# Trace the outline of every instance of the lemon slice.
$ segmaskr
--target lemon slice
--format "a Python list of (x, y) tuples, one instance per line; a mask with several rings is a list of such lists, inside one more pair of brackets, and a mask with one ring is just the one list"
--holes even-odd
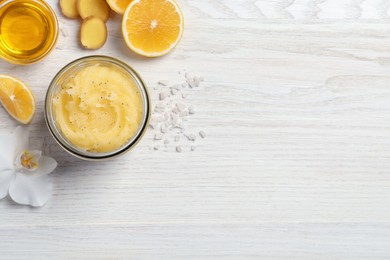
[(122, 30), (123, 36), (128, 47), (135, 52), (141, 55), (149, 57), (156, 57), (164, 55), (171, 51), (180, 41), (184, 30), (184, 19), (179, 5), (173, 0), (133, 0), (125, 10), (122, 22)]
[(112, 10), (119, 14), (123, 14), (128, 6), (133, 0), (107, 0), (108, 5), (109, 5)]
[(30, 88), (22, 81), (10, 76), (6, 75), (0, 75), (0, 102), (7, 112), (15, 119), (19, 122), (23, 124), (27, 124), (31, 122), (35, 114), (36, 110), (35, 98)]

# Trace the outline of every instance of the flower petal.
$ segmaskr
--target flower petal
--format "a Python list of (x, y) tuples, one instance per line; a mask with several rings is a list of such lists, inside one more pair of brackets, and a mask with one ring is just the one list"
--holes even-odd
[(14, 156), (13, 152), (16, 144), (16, 140), (13, 134), (1, 131), (0, 134), (0, 170), (13, 169)]
[(39, 161), (42, 155), (42, 152), (38, 150), (28, 151), (30, 150), (26, 150), (16, 157), (14, 164), (17, 170), (22, 170), (33, 171), (37, 170), (37, 169), (39, 165)]
[(0, 199), (2, 199), (8, 195), (8, 192), (10, 184), (13, 180), (15, 176), (14, 172), (11, 170), (2, 170), (4, 171), (0, 171)]
[(27, 128), (27, 127), (18, 126), (14, 131), (14, 137), (16, 141), (15, 144), (13, 158), (16, 158), (16, 156), (20, 155), (23, 151), (28, 149), (29, 143), (29, 131)]
[(45, 156), (42, 156), (39, 161), (38, 163), (38, 167), (35, 171), (31, 172), (32, 175), (37, 176), (42, 176), (47, 175), (54, 171), (57, 166), (57, 163), (53, 158)]
[(35, 176), (17, 173), (15, 179), (11, 184), (9, 188), (9, 194), (12, 199), (17, 203), (25, 205), (30, 205), (34, 207), (41, 207), (47, 202), (51, 195), (52, 191), (52, 184), (48, 175), (42, 176)]

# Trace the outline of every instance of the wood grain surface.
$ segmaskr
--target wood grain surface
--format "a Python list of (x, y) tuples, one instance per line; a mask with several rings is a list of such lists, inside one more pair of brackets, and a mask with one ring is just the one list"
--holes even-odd
[[(45, 151), (57, 159), (59, 166), (53, 176), (55, 186), (53, 196), (45, 207), (37, 209), (15, 205), (8, 199), (0, 200), (0, 259), (319, 259), (390, 259), (390, 0), (178, 0), (186, 18), (185, 34), (179, 46), (169, 55), (156, 59), (143, 59), (131, 53), (126, 47), (120, 32), (120, 17), (113, 14), (109, 24), (109, 37), (105, 47), (96, 51), (81, 50), (78, 41), (79, 21), (65, 19), (60, 13), (56, 0), (50, 2), (58, 15), (61, 31), (57, 46), (51, 55), (38, 64), (22, 67), (0, 61), (0, 73), (18, 76), (29, 84), (36, 93), (39, 113), (30, 127), (33, 143), (43, 138)], [(53, 76), (71, 60), (91, 54), (111, 55), (129, 63), (142, 75), (156, 101), (158, 80), (180, 80), (179, 72), (184, 70), (205, 77), (205, 82), (187, 100), (197, 111), (188, 124), (194, 131), (205, 130), (208, 138), (197, 142), (197, 150), (191, 153), (187, 144), (183, 145), (184, 152), (180, 154), (171, 149), (153, 151), (153, 134), (150, 130), (137, 148), (123, 157), (108, 162), (92, 163), (78, 160), (65, 153), (50, 137), (43, 118), (44, 95)], [(17, 124), (0, 108), (0, 129), (12, 130)]]

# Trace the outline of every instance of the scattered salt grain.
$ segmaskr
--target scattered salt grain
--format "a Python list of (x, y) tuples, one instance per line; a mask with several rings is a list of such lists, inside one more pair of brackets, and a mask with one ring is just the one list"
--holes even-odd
[(164, 145), (165, 143), (166, 145), (170, 143), (171, 142), (167, 139), (165, 139), (164, 141)]
[(162, 140), (163, 139), (163, 135), (159, 133), (155, 134), (155, 135), (154, 139), (157, 140)]
[(169, 120), (170, 116), (168, 112), (165, 112), (164, 114), (164, 118), (165, 120)]
[(154, 150), (159, 150), (160, 148), (159, 144), (158, 146), (157, 144), (155, 147), (154, 145)]
[(196, 149), (196, 147), (195, 146), (191, 146), (191, 151), (195, 151)]
[(68, 31), (64, 29), (62, 29), (60, 30), (62, 35), (64, 36), (62, 37), (67, 37), (68, 35)]
[(171, 93), (172, 95), (176, 95), (178, 92), (179, 91), (175, 89), (171, 89)]
[(161, 106), (157, 106), (156, 104), (154, 111), (156, 113), (163, 113), (165, 111), (165, 107), (160, 105)]
[(176, 107), (174, 107), (171, 112), (175, 114), (178, 114), (180, 112), (178, 108)]
[(165, 86), (169, 85), (169, 81), (163, 80), (161, 81), (159, 81), (158, 84), (164, 86)]
[(180, 112), (179, 116), (181, 117), (185, 117), (189, 115), (189, 112), (187, 111), (184, 111)]
[(183, 123), (181, 122), (176, 124), (172, 127), (174, 128), (182, 130), (185, 128)]
[(191, 108), (190, 106), (188, 110), (190, 115), (191, 115), (195, 114), (195, 110), (193, 106), (191, 106)]
[(176, 104), (176, 106), (179, 112), (181, 112), (185, 110), (186, 108), (187, 107), (183, 104), (181, 103), (177, 103), (179, 104)]
[(192, 141), (196, 141), (196, 136), (193, 134), (189, 134), (191, 135), (186, 135), (186, 136), (188, 140), (194, 142)]
[(165, 134), (166, 133), (167, 133), (168, 130), (166, 124), (161, 124), (161, 129), (160, 127), (161, 133)]
[(200, 81), (199, 77), (194, 77), (194, 80), (193, 78), (195, 85), (195, 87), (199, 87), (200, 83)]
[(171, 89), (175, 89), (179, 91), (181, 89), (181, 85), (177, 84), (173, 86), (172, 85)]
[(182, 150), (181, 146), (177, 146), (176, 149), (177, 152), (180, 153), (182, 152)]
[(152, 120), (157, 123), (161, 122), (165, 121), (164, 120), (163, 116), (159, 116), (161, 115), (153, 117), (153, 119)]
[(203, 140), (206, 136), (206, 133), (204, 131), (200, 131), (199, 134), (199, 135)]
[(187, 82), (190, 88), (191, 87), (192, 88), (197, 87), (195, 81), (192, 79), (187, 79)]
[(165, 100), (169, 95), (166, 91), (162, 91), (161, 93), (160, 91), (159, 98), (161, 100)]
[(156, 104), (156, 108), (165, 108), (165, 104), (162, 102), (160, 102)]

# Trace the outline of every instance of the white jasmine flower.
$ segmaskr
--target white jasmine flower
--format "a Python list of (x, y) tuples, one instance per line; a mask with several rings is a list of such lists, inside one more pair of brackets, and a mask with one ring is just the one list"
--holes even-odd
[(12, 200), (19, 204), (28, 205), (38, 207), (42, 206), (47, 202), (51, 195), (52, 189), (52, 183), (48, 175), (57, 167), (57, 163), (53, 158), (42, 156), (42, 151), (32, 150), (28, 150), (29, 140), (29, 133), (27, 129), (19, 126), (15, 129), (13, 134), (0, 132), (0, 200), (9, 194)]

